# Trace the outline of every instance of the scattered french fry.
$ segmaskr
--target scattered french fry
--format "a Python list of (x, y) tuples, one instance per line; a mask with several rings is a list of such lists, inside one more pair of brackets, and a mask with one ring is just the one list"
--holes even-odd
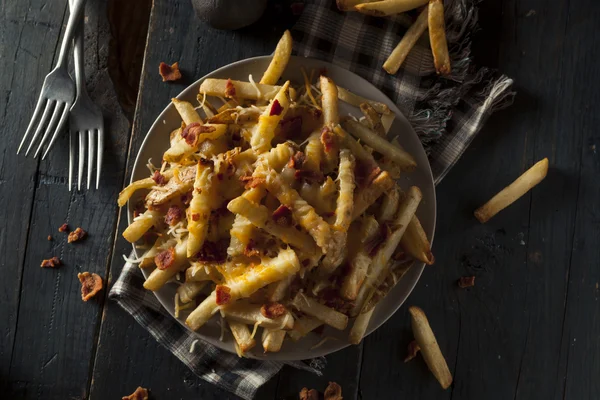
[(485, 204), (474, 212), (475, 217), (482, 223), (486, 222), (499, 212), (513, 203), (538, 184), (546, 177), (548, 169), (548, 159), (545, 158), (535, 164), (512, 183), (494, 196)]
[(429, 5), (428, 22), (431, 47), (434, 59), (434, 63), (437, 73), (443, 75), (449, 75), (451, 71), (450, 59), (448, 49), (445, 30), (444, 9), (443, 0), (430, 0)]
[(404, 36), (392, 52), (383, 65), (383, 69), (390, 74), (396, 74), (400, 67), (403, 63), (411, 50), (428, 27), (428, 8), (426, 7), (420, 14), (416, 21), (413, 24), (407, 31)]
[(422, 6), (428, 3), (429, 0), (381, 0), (383, 1), (378, 1), (359, 4), (355, 6), (356, 11), (368, 15), (379, 17), (389, 16), (402, 13)]
[(411, 306), (409, 309), (413, 334), (421, 350), (421, 353), (430, 370), (439, 382), (443, 389), (447, 389), (452, 383), (453, 379), (436, 339), (423, 310), (415, 306)]

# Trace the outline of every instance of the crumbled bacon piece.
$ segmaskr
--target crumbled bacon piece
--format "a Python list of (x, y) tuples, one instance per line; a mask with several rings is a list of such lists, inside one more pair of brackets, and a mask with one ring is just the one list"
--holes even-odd
[(192, 146), (195, 144), (197, 137), (197, 133), (196, 128), (200, 127), (201, 125), (200, 123), (196, 122), (192, 122), (184, 127), (181, 133), (181, 137), (186, 141), (186, 143)]
[(159, 170), (155, 170), (153, 174), (152, 179), (156, 184), (160, 186), (164, 186), (167, 182), (167, 180), (165, 176), (161, 174)]
[(411, 360), (416, 357), (417, 353), (421, 350), (419, 345), (417, 344), (416, 340), (414, 340), (409, 343), (408, 348), (408, 353), (404, 360), (405, 363)]
[(475, 283), (475, 276), (463, 276), (465, 277), (461, 277), (458, 282), (458, 286), (461, 288), (464, 288), (473, 287)]
[(159, 66), (159, 74), (161, 75), (163, 82), (168, 81), (174, 81), (179, 80), (182, 76), (177, 62), (171, 65), (161, 62)]
[(273, 303), (263, 304), (260, 310), (261, 314), (266, 318), (273, 319), (280, 317), (286, 313), (286, 309), (284, 305), (280, 303), (275, 302)]
[(301, 15), (304, 9), (304, 3), (300, 2), (295, 2), (290, 5), (290, 6), (292, 13), (295, 16)]
[(229, 98), (234, 98), (236, 95), (236, 90), (231, 79), (228, 79), (226, 83), (226, 85), (225, 96)]
[(79, 240), (85, 237), (87, 233), (86, 233), (82, 228), (78, 227), (74, 231), (69, 233), (68, 238), (68, 243), (71, 243)]
[(336, 143), (335, 136), (331, 129), (329, 127), (325, 126), (322, 131), (320, 139), (322, 144), (324, 148), (325, 153), (329, 153), (334, 150)]
[(158, 269), (163, 270), (167, 269), (172, 265), (175, 260), (175, 248), (171, 247), (159, 253), (155, 256), (154, 261)]
[(295, 117), (284, 118), (280, 123), (280, 129), (278, 133), (281, 136), (286, 139), (295, 139), (299, 138), (302, 132), (302, 127), (303, 121), (301, 116), (293, 116)]
[(122, 400), (148, 400), (148, 398), (149, 394), (147, 389), (146, 388), (138, 387), (135, 391), (135, 392), (130, 395), (122, 397)]
[(87, 302), (91, 298), (95, 296), (103, 287), (103, 282), (101, 277), (95, 273), (84, 272), (77, 275), (81, 283), (81, 290), (82, 300)]
[(168, 210), (166, 214), (164, 219), (166, 224), (170, 225), (168, 226), (173, 226), (180, 222), (182, 218), (183, 213), (182, 209), (178, 206), (176, 205), (172, 205)]
[(55, 256), (50, 259), (44, 259), (41, 264), (41, 267), (44, 268), (48, 267), (53, 268), (61, 264), (61, 262), (59, 258)]
[(59, 232), (64, 232), (68, 231), (69, 228), (67, 223), (63, 223), (58, 229)]
[(231, 299), (231, 293), (230, 295), (231, 290), (230, 288), (224, 285), (216, 285), (216, 290), (215, 288), (216, 296), (216, 304), (219, 305), (223, 305), (228, 304)]
[(302, 167), (306, 159), (306, 157), (304, 153), (300, 151), (297, 151), (290, 159), (287, 165), (287, 167), (295, 169), (302, 169)]
[(279, 225), (284, 226), (288, 226), (292, 225), (292, 212), (290, 208), (282, 204), (273, 212), (272, 217), (275, 222)]
[(354, 305), (352, 302), (344, 300), (339, 294), (337, 289), (330, 287), (324, 289), (319, 292), (319, 298), (323, 304), (328, 307), (332, 308), (343, 313), (348, 313)]
[(299, 395), (299, 399), (302, 400), (319, 400), (319, 393), (314, 389), (310, 389), (310, 390), (305, 387), (300, 391)]
[(342, 390), (340, 386), (340, 385), (335, 382), (329, 382), (329, 383), (324, 393), (324, 400), (341, 400), (343, 399), (342, 394)]
[(224, 239), (216, 243), (209, 241), (205, 241), (201, 249), (195, 256), (198, 261), (207, 262), (225, 262), (227, 257), (228, 240)]
[(194, 221), (199, 221), (200, 217), (200, 214), (198, 213), (195, 213), (191, 214), (191, 219)]
[(277, 99), (275, 99), (272, 104), (271, 107), (269, 114), (269, 116), (278, 116), (282, 113), (283, 109), (283, 108), (280, 103)]
[(53, 239), (51, 235), (48, 235), (47, 238), (48, 241), (51, 241)]
[(244, 250), (244, 255), (248, 256), (246, 257), (260, 256), (260, 250), (256, 248), (256, 244), (254, 240), (250, 239)]
[(249, 175), (245, 175), (245, 176), (240, 177), (240, 181), (245, 183), (245, 189), (249, 189), (257, 187), (266, 183), (266, 179), (261, 177), (254, 177)]

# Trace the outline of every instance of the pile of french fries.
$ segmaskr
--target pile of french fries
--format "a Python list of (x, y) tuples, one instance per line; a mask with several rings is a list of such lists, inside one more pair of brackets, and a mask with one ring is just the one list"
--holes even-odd
[[(156, 292), (169, 282), (178, 283), (174, 312), (193, 330), (198, 330), (218, 313), (222, 327), (231, 330), (240, 357), (255, 346), (257, 329), (262, 328), (261, 343), (265, 352), (279, 352), (286, 337), (296, 342), (324, 324), (343, 331), (354, 318), (348, 341), (358, 343), (362, 340), (375, 306), (415, 259), (432, 265), (431, 246), (415, 213), (423, 196), (416, 186), (404, 190), (395, 183), (400, 175), (416, 169), (415, 159), (396, 142), (384, 138), (395, 116), (385, 104), (365, 99), (337, 85), (328, 77), (303, 70), (304, 82), (294, 86), (289, 81), (278, 83), (291, 56), (292, 42), (290, 32), (285, 32), (265, 73), (257, 84), (250, 75), (248, 82), (228, 79), (205, 79), (199, 88), (198, 106), (173, 98), (173, 103), (182, 118), (181, 126), (172, 132), (160, 167), (149, 166), (152, 176), (129, 184), (119, 195), (118, 206), (140, 197), (133, 220), (122, 235), (129, 241), (145, 249), (142, 256), (133, 260), (142, 268), (153, 268), (143, 287)], [(339, 100), (360, 108), (364, 116), (359, 118), (339, 116)]]
[(451, 71), (451, 66), (445, 31), (444, 9), (443, 0), (337, 0), (337, 7), (343, 11), (356, 11), (368, 15), (379, 17), (391, 16), (416, 9), (420, 10), (418, 17), (392, 52), (383, 65), (383, 69), (390, 74), (396, 74), (411, 50), (425, 31), (429, 29), (429, 39), (437, 73), (441, 75), (449, 75)]

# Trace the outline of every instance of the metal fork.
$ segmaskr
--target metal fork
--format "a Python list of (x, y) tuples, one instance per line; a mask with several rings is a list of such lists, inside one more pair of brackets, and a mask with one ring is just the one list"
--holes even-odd
[[(51, 139), (42, 157), (44, 159), (64, 126), (75, 95), (75, 85), (68, 73), (68, 51), (76, 29), (81, 18), (86, 0), (72, 0), (73, 5), (61, 46), (57, 64), (55, 68), (46, 76), (34, 113), (17, 151), (17, 155), (25, 143), (28, 136), (35, 128), (35, 132), (25, 153), (26, 157), (44, 128), (45, 130), (34, 156), (36, 158), (50, 135)], [(50, 122), (46, 124), (47, 119), (51, 115)]]
[(77, 96), (71, 110), (69, 122), (70, 127), (69, 140), (70, 153), (69, 158), (69, 191), (71, 191), (74, 165), (75, 151), (75, 145), (73, 136), (78, 132), (79, 140), (78, 181), (77, 189), (81, 191), (81, 184), (85, 159), (86, 135), (87, 132), (87, 155), (88, 159), (87, 178), (87, 189), (89, 189), (92, 179), (92, 174), (94, 158), (95, 136), (97, 136), (96, 187), (98, 190), (101, 171), (104, 142), (104, 129), (103, 116), (100, 108), (95, 105), (90, 98), (86, 89), (83, 56), (84, 25), (82, 19), (75, 37), (74, 48), (74, 58), (75, 76), (77, 91)]

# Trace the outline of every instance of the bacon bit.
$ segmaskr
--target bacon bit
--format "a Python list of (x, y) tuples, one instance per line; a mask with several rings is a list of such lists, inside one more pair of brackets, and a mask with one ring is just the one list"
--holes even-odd
[(273, 212), (272, 217), (275, 222), (279, 225), (284, 226), (288, 226), (292, 225), (292, 212), (290, 208), (282, 204)]
[(319, 393), (314, 389), (310, 389), (310, 390), (305, 387), (300, 391), (299, 395), (299, 399), (302, 400), (319, 400)]
[(164, 270), (170, 267), (174, 263), (175, 259), (175, 250), (173, 246), (161, 252), (155, 256), (154, 261), (158, 269)]
[(163, 82), (168, 81), (174, 81), (179, 80), (182, 76), (178, 66), (178, 61), (171, 65), (161, 62), (159, 66), (159, 74), (161, 75)]
[(294, 16), (298, 16), (303, 13), (304, 7), (304, 3), (299, 2), (295, 2), (290, 5), (290, 6), (292, 13)]
[(215, 242), (205, 241), (202, 248), (195, 256), (196, 259), (203, 262), (225, 262), (227, 257), (228, 240), (224, 239), (216, 243)]
[(283, 304), (277, 302), (271, 303), (263, 304), (260, 310), (261, 314), (266, 318), (273, 319), (277, 318), (285, 314), (287, 310)]
[(95, 273), (84, 272), (77, 275), (77, 276), (81, 283), (81, 290), (82, 300), (86, 302), (91, 298), (95, 296), (103, 287), (103, 282), (101, 277)]
[(181, 137), (186, 141), (186, 143), (192, 146), (195, 144), (197, 137), (197, 128), (201, 126), (201, 124), (197, 122), (193, 122), (188, 125), (187, 124), (181, 133)]
[(185, 205), (189, 205), (191, 201), (192, 197), (193, 190), (190, 190), (190, 191), (182, 195), (180, 199), (183, 204)]
[(48, 241), (51, 241), (53, 239), (51, 235), (48, 235), (47, 238)]
[(122, 397), (122, 400), (148, 400), (148, 398), (149, 394), (147, 389), (146, 388), (138, 387), (135, 391), (135, 392), (130, 395)]
[(171, 208), (170, 206), (164, 219), (166, 224), (170, 225), (168, 226), (173, 226), (177, 224), (181, 219), (183, 214), (182, 210), (179, 206), (175, 205), (171, 206)]
[(87, 233), (82, 229), (82, 228), (78, 227), (74, 231), (69, 233), (68, 238), (68, 243), (76, 242), (77, 241), (85, 237)]
[(334, 150), (336, 143), (335, 136), (329, 127), (325, 126), (322, 131), (320, 139), (326, 153), (329, 153)]
[(296, 170), (302, 169), (302, 167), (306, 159), (306, 157), (304, 153), (300, 151), (297, 151), (290, 159), (287, 165), (288, 168), (298, 169)]
[(44, 268), (48, 267), (53, 268), (61, 264), (61, 262), (59, 258), (55, 256), (50, 259), (44, 259), (41, 264), (40, 266), (43, 268)]
[(416, 357), (417, 353), (421, 350), (420, 346), (417, 344), (416, 340), (414, 340), (409, 343), (408, 348), (408, 353), (404, 360), (405, 363), (411, 360)]
[(294, 178), (295, 180), (299, 180), (303, 179), (307, 181), (313, 182), (322, 183), (325, 179), (324, 175), (320, 172), (318, 172), (310, 170), (296, 170), (294, 174)]
[(194, 213), (191, 215), (191, 219), (194, 221), (199, 221), (200, 217), (200, 214), (196, 213)]
[(244, 255), (248, 257), (259, 256), (260, 256), (260, 251), (256, 248), (256, 244), (254, 240), (250, 239), (244, 250)]
[(269, 116), (278, 116), (282, 113), (283, 109), (283, 108), (280, 103), (276, 98), (272, 103), (270, 111)]
[(228, 304), (231, 299), (231, 294), (230, 296), (231, 289), (228, 287), (224, 285), (216, 285), (216, 304), (220, 306), (221, 305), (223, 305)]
[(69, 230), (68, 224), (67, 223), (63, 223), (58, 229), (59, 232), (65, 232)]
[(461, 277), (458, 282), (458, 286), (461, 288), (464, 288), (473, 287), (475, 283), (475, 276), (464, 276), (466, 277)]
[(234, 98), (236, 95), (236, 90), (231, 79), (228, 79), (226, 84), (225, 97), (232, 98)]
[(167, 182), (167, 180), (165, 176), (161, 174), (159, 170), (156, 170), (153, 175), (152, 178), (155, 183), (160, 186), (164, 186)]
[(342, 394), (342, 390), (340, 386), (340, 385), (335, 382), (329, 382), (329, 383), (324, 393), (324, 400), (341, 400), (343, 399)]
[(302, 127), (303, 121), (301, 116), (297, 116), (293, 117), (285, 118), (280, 122), (280, 129), (278, 134), (286, 139), (295, 139), (299, 138), (302, 132)]
[(266, 179), (261, 177), (254, 177), (246, 175), (241, 177), (240, 176), (240, 181), (245, 183), (245, 189), (249, 189), (257, 187), (265, 184), (266, 183)]

